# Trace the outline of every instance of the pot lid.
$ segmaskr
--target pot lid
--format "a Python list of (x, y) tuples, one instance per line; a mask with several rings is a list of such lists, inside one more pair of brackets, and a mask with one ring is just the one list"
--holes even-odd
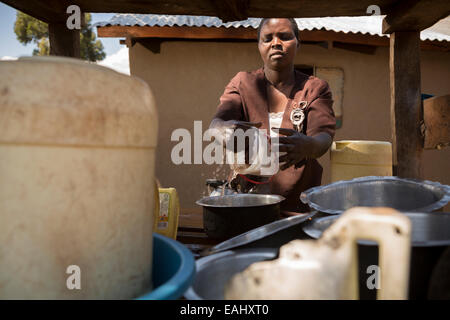
[(213, 254), (248, 244), (264, 238), (282, 230), (286, 229), (292, 226), (302, 223), (311, 219), (317, 212), (311, 212), (278, 220), (273, 222), (251, 230), (220, 243), (212, 247), (207, 249), (200, 253), (201, 256), (205, 256)]

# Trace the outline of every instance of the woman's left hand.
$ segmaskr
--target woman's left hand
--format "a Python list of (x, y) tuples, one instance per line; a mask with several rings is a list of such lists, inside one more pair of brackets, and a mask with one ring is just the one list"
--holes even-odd
[(286, 137), (279, 137), (279, 151), (287, 153), (279, 158), (279, 162), (284, 164), (280, 167), (281, 171), (286, 169), (293, 165), (296, 165), (306, 158), (317, 158), (325, 154), (330, 147), (332, 142), (332, 138), (328, 133), (322, 132), (312, 136), (305, 135), (293, 129), (281, 128), (271, 128), (275, 131), (285, 136)]
[(279, 152), (286, 152), (286, 154), (279, 157), (280, 164), (285, 163), (279, 169), (284, 170), (295, 164), (299, 163), (307, 157), (312, 155), (313, 143), (314, 143), (312, 138), (301, 133), (293, 129), (281, 128), (273, 128), (273, 130), (286, 137), (279, 136)]

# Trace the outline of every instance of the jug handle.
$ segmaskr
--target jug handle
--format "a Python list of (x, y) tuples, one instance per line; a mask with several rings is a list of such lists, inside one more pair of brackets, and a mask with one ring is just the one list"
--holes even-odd
[(411, 242), (411, 223), (408, 217), (393, 209), (389, 208), (376, 208), (356, 207), (346, 211), (329, 229), (324, 232), (324, 238), (331, 240), (343, 234), (347, 234), (351, 245), (352, 254), (350, 272), (351, 280), (349, 296), (352, 299), (358, 299), (358, 272), (357, 249), (357, 240), (371, 240), (377, 242), (379, 246), (379, 254), (380, 288), (378, 292), (377, 299), (383, 300), (387, 299), (398, 300), (403, 300), (408, 298), (408, 291)]

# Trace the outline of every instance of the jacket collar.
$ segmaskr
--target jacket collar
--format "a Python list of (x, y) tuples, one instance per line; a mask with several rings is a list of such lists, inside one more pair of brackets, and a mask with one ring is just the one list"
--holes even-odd
[[(309, 76), (301, 72), (294, 70), (295, 74), (295, 83), (290, 95), (286, 106), (283, 115), (281, 127), (293, 129), (293, 125), (290, 119), (290, 115), (293, 109), (298, 107), (301, 101), (305, 100), (305, 95), (303, 91), (305, 84), (309, 77)], [(258, 91), (259, 95), (262, 100), (261, 106), (264, 108), (259, 108), (263, 121), (262, 127), (270, 131), (269, 124), (269, 113), (268, 100), (266, 86), (268, 81), (265, 76), (263, 68), (259, 68), (261, 69), (256, 70), (256, 75)]]

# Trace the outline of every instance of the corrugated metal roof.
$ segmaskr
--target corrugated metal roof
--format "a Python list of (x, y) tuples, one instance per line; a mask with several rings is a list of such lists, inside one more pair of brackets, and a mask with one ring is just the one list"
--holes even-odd
[(241, 27), (250, 27), (257, 28), (261, 19), (259, 18), (251, 18), (241, 21), (223, 23), (222, 20), (216, 17), (200, 16), (174, 15), (139, 14), (117, 14), (110, 20), (106, 22), (100, 22), (94, 25), (97, 26), (161, 26), (159, 27), (168, 26), (173, 26), (204, 27), (224, 27), (228, 28), (232, 27), (236, 28)]
[[(214, 27), (237, 28), (241, 27), (257, 29), (261, 18), (251, 18), (241, 21), (223, 23), (222, 20), (216, 17), (197, 16), (175, 15), (135, 14), (117, 14), (110, 21), (96, 23), (94, 26), (173, 26), (204, 27)], [(388, 37), (388, 35), (381, 33), (383, 16), (362, 16), (358, 17), (331, 17), (309, 18), (295, 18), (300, 30), (324, 30), (338, 32), (367, 34)], [(450, 41), (450, 16), (435, 24), (435, 25), (421, 32), (421, 40), (427, 40)]]

